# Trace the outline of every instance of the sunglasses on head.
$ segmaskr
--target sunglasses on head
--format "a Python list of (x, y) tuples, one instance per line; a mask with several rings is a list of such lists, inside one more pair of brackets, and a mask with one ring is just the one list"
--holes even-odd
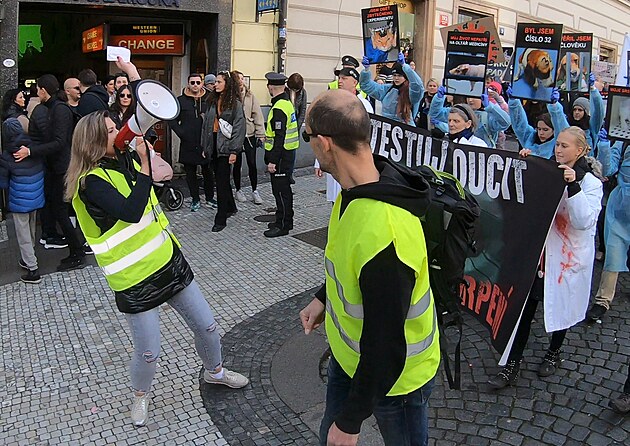
[(302, 133), (302, 137), (305, 142), (310, 142), (311, 137), (315, 138), (319, 136), (330, 137), (332, 137), (332, 135), (325, 134), (321, 133), (315, 133), (317, 132), (312, 133), (308, 133), (305, 129)]
[(132, 97), (132, 95), (130, 94), (124, 94), (124, 93), (119, 95), (120, 98), (127, 98), (131, 99)]
[(201, 85), (202, 83), (202, 81), (196, 81), (192, 80), (188, 82), (192, 85)]

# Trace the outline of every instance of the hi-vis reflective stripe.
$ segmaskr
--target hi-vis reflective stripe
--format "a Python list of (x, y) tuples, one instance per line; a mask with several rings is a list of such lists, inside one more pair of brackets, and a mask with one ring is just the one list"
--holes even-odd
[[(295, 136), (291, 136), (287, 135), (285, 139), (285, 144), (287, 144), (299, 141), (299, 135), (296, 131)], [(293, 133), (289, 134), (292, 135), (293, 135)]]
[(127, 268), (140, 261), (161, 247), (166, 241), (170, 239), (169, 233), (166, 231), (161, 231), (156, 237), (141, 247), (129, 254), (107, 266), (103, 266), (102, 269), (105, 275), (113, 275)]
[(407, 357), (410, 357), (418, 355), (422, 353), (432, 345), (436, 331), (438, 323), (437, 318), (437, 314), (434, 306), (433, 319), (433, 325), (431, 333), (423, 340), (419, 342), (411, 344), (407, 344)]
[[(363, 306), (360, 304), (352, 304), (346, 300), (342, 285), (336, 276), (334, 264), (330, 259), (325, 258), (325, 268), (327, 273), (334, 281), (337, 289), (337, 293), (341, 300), (344, 307), (345, 312), (349, 315), (357, 319), (363, 319)], [(429, 307), (431, 300), (431, 293), (429, 288), (419, 301), (415, 304), (410, 306), (407, 316), (407, 319), (413, 319), (422, 315)]]
[(326, 309), (339, 333), (344, 342), (354, 351), (360, 355), (360, 346), (359, 342), (352, 340), (342, 328), (339, 322), (336, 314), (328, 298), (326, 304)]
[(347, 301), (344, 294), (343, 287), (339, 280), (337, 279), (334, 265), (332, 261), (326, 257), (325, 260), (325, 267), (326, 271), (330, 277), (334, 280), (337, 289), (337, 293), (341, 300), (344, 307), (345, 312), (349, 315), (355, 318), (359, 319), (363, 319), (363, 306), (359, 304), (352, 304)]
[[(420, 354), (427, 350), (433, 343), (437, 327), (437, 315), (434, 307), (432, 332), (423, 340), (412, 344), (407, 344), (406, 349), (406, 357), (412, 357)], [(360, 354), (360, 346), (359, 342), (352, 340), (348, 334), (343, 330), (332, 305), (328, 299), (326, 305), (326, 310), (345, 344), (351, 349), (358, 354)]]
[(95, 255), (103, 254), (124, 242), (130, 239), (149, 226), (154, 220), (154, 214), (150, 211), (143, 216), (139, 222), (128, 226), (117, 233), (112, 235), (105, 241), (101, 243), (92, 245), (90, 246)]

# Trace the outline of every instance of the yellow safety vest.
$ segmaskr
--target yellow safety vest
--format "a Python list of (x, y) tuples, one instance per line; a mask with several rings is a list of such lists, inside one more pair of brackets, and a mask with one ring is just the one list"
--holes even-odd
[[(77, 190), (72, 201), (80, 227), (100, 266), (111, 289), (115, 291), (122, 291), (140, 283), (163, 267), (171, 260), (173, 253), (173, 243), (180, 244), (171, 232), (168, 221), (160, 207), (157, 199), (152, 189), (144, 211), (143, 216), (138, 223), (128, 223), (119, 220), (104, 234), (88, 213), (85, 204), (81, 199)], [(110, 183), (126, 198), (130, 195), (131, 189), (123, 173), (111, 169), (105, 170), (99, 167), (82, 176), (94, 175)]]
[(284, 150), (294, 150), (299, 148), (299, 131), (294, 106), (289, 100), (283, 99), (279, 99), (269, 111), (267, 120), (266, 133), (265, 150), (270, 151), (273, 149), (275, 136), (275, 131), (272, 127), (273, 109), (276, 108), (282, 110), (287, 117), (286, 132), (284, 143)]
[(340, 217), (341, 195), (335, 202), (330, 219), (325, 257), (326, 283), (326, 332), (333, 355), (343, 369), (350, 377), (354, 376), (360, 360), (360, 342), (363, 326), (363, 302), (359, 284), (362, 267), (393, 242), (399, 260), (415, 271), (416, 280), (404, 329), (407, 346), (407, 355), (404, 369), (387, 396), (405, 395), (420, 388), (436, 375), (440, 359), (439, 336), (436, 313), (429, 283), (428, 263), (424, 235), (419, 218), (402, 208), (376, 200), (364, 198), (354, 199)]

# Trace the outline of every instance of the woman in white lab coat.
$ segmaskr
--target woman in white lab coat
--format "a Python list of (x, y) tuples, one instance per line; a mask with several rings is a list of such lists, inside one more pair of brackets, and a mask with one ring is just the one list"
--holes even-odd
[(595, 249), (594, 240), (602, 196), (601, 165), (593, 159), (585, 156), (591, 151), (583, 130), (577, 127), (570, 127), (563, 130), (556, 139), (555, 158), (563, 172), (567, 185), (546, 241), (545, 249), (537, 275), (524, 308), (506, 365), (497, 375), (489, 380), (490, 386), (497, 389), (516, 383), (524, 349), (528, 338), (532, 321), (539, 301), (543, 299), (545, 330), (552, 335), (551, 344), (538, 371), (540, 377), (552, 376), (560, 362), (560, 349), (568, 329), (584, 319), (589, 303)]

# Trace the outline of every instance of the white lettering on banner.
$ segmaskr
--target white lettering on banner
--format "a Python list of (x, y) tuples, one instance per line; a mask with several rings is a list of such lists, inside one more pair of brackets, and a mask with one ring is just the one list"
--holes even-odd
[[(515, 202), (525, 203), (525, 196), (523, 180), (523, 171), (527, 169), (527, 162), (496, 153), (488, 154), (480, 151), (466, 150), (456, 146), (450, 153), (449, 148), (450, 142), (446, 140), (439, 140), (408, 129), (404, 129), (405, 125), (397, 125), (390, 121), (371, 119), (372, 125), (371, 146), (373, 151), (384, 157), (412, 168), (422, 165), (428, 165), (439, 171), (448, 171), (447, 163), (450, 167), (451, 172), (475, 197), (486, 193), (491, 199), (501, 198), (505, 200), (512, 200), (514, 195)], [(441, 147), (432, 147), (435, 142)], [(449, 155), (451, 159), (449, 164)]]
[(389, 138), (387, 134), (391, 129), (391, 125), (387, 122), (383, 122), (382, 125), (381, 141), (379, 151), (379, 155), (386, 157), (384, 158), (389, 158), (389, 153), (385, 151), (385, 148), (389, 142)]

